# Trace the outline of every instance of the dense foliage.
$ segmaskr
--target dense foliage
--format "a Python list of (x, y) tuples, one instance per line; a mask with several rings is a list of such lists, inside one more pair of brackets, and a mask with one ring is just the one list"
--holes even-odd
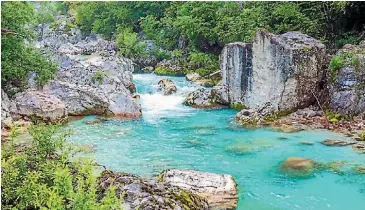
[(52, 16), (46, 12), (38, 13), (35, 12), (32, 4), (28, 2), (1, 2), (1, 8), (2, 12), (1, 17), (2, 32), (1, 41), (1, 79), (3, 87), (10, 85), (16, 88), (23, 88), (26, 84), (28, 72), (33, 72), (37, 74), (37, 81), (39, 84), (43, 84), (53, 77), (57, 69), (55, 65), (48, 61), (46, 57), (42, 56), (40, 52), (32, 47), (30, 43), (34, 40), (35, 36), (34, 31), (34, 24), (38, 21), (45, 22), (52, 21)]
[(60, 133), (58, 127), (54, 125), (38, 125), (33, 126), (29, 129), (32, 139), (30, 145), (26, 146), (20, 146), (14, 143), (14, 139), (18, 132), (17, 128), (13, 126), (9, 141), (2, 146), (1, 173), (2, 178), (1, 187), (2, 191), (1, 198), (1, 209), (96, 209), (122, 209), (121, 199), (117, 198), (113, 188), (101, 197), (98, 193), (97, 181), (93, 174), (93, 168), (92, 163), (81, 160), (70, 160), (72, 149), (65, 144), (65, 137), (68, 133)]
[[(189, 63), (190, 54), (201, 53), (212, 55), (218, 55), (225, 44), (236, 41), (251, 42), (255, 31), (260, 28), (266, 28), (275, 33), (283, 33), (289, 31), (300, 31), (320, 39), (331, 48), (340, 47), (347, 43), (357, 44), (360, 40), (365, 26), (365, 5), (360, 2), (84, 2), (71, 5), (77, 14), (76, 20), (84, 33), (96, 32), (102, 34), (107, 38), (117, 38), (121, 44), (123, 54), (130, 57), (139, 56), (140, 50), (135, 50), (136, 46), (142, 47), (142, 44), (135, 44), (146, 39), (154, 40), (158, 49), (173, 51), (177, 49), (181, 50), (185, 63)], [(161, 50), (154, 50), (154, 56), (161, 54)], [(214, 68), (211, 66), (203, 71), (211, 71), (208, 69), (217, 69), (217, 64)], [(123, 28), (129, 28), (127, 34)], [(171, 58), (171, 53), (167, 53)]]

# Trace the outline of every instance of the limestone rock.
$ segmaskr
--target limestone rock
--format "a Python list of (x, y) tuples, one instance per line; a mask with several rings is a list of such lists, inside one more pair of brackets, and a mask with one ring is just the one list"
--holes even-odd
[(190, 73), (192, 74), (187, 74), (185, 77), (187, 81), (195, 81), (201, 79), (201, 76), (197, 73)]
[(339, 140), (326, 139), (326, 140), (320, 142), (323, 144), (327, 146), (345, 146), (353, 144), (355, 144), (355, 142), (351, 142), (347, 141)]
[(100, 88), (95, 88), (88, 85), (80, 85), (72, 84), (64, 82), (56, 81), (52, 81), (44, 87), (44, 91), (52, 94), (56, 96), (64, 102), (65, 102), (67, 111), (71, 115), (85, 115), (96, 114), (100, 115), (105, 114), (112, 114), (116, 116), (137, 117), (141, 115), (141, 110), (140, 106), (130, 95), (121, 93), (112, 93), (104, 89)]
[(158, 63), (157, 64), (155, 67), (155, 73), (159, 75), (168, 75), (179, 76), (183, 76), (184, 74), (183, 70), (181, 67), (180, 62), (174, 59), (166, 60), (165, 58), (164, 60)]
[(163, 79), (159, 81), (158, 84), (163, 91), (164, 95), (170, 95), (174, 93), (176, 93), (177, 89), (176, 86), (172, 80), (168, 79)]
[(200, 210), (206, 210), (210, 209), (205, 199), (188, 191), (167, 183), (161, 182), (157, 182), (153, 180), (144, 179), (135, 175), (124, 173), (114, 173), (110, 171), (104, 171), (101, 175), (99, 179), (100, 192), (99, 197), (105, 196), (105, 190), (110, 188), (112, 185), (116, 187), (116, 195), (119, 196), (125, 193), (123, 200), (124, 210), (144, 209), (175, 210), (189, 209)]
[(10, 101), (7, 94), (1, 88), (1, 128), (7, 127), (11, 124), (13, 120), (11, 116), (10, 109), (10, 105), (11, 107)]
[(211, 95), (211, 91), (207, 89), (203, 88), (200, 88), (188, 94), (184, 100), (183, 104), (189, 106), (196, 108), (216, 108), (220, 106), (219, 104), (215, 103), (215, 102)]
[(257, 32), (253, 44), (237, 43), (232, 43), (225, 46), (222, 52), (221, 59), (222, 85), (226, 86), (229, 102), (230, 104), (239, 103), (251, 108), (260, 108), (268, 102), (271, 102), (270, 112), (285, 110), (292, 110), (308, 106), (316, 101), (311, 92), (318, 92), (321, 87), (321, 82), (324, 77), (324, 67), (326, 56), (326, 51), (325, 46), (317, 40), (298, 32), (290, 32), (280, 35), (275, 35), (263, 30)]
[(217, 84), (219, 85), (214, 86), (212, 89), (211, 93), (217, 102), (223, 105), (228, 105), (230, 104), (230, 100), (229, 98), (227, 86), (222, 84), (222, 82), (221, 82)]
[(195, 193), (200, 196), (207, 199), (209, 206), (214, 209), (236, 209), (238, 200), (237, 187), (234, 179), (231, 175), (223, 174), (218, 174), (189, 170), (169, 169), (165, 169), (160, 175), (162, 181), (189, 191)]
[(47, 122), (56, 122), (62, 120), (67, 117), (67, 110), (65, 105), (63, 101), (53, 95), (38, 91), (29, 91), (25, 92), (14, 94), (14, 98), (12, 101), (11, 111), (14, 118), (25, 117), (31, 118), (36, 117), (41, 119)]
[[(337, 56), (344, 56), (343, 67), (337, 70), (331, 70), (331, 75), (328, 76), (329, 78), (330, 106), (335, 111), (342, 114), (346, 114), (357, 115), (365, 111), (365, 87), (364, 83), (365, 79), (365, 71), (363, 70), (365, 67), (365, 47), (354, 45), (345, 45), (343, 49), (338, 52)], [(351, 56), (346, 56), (346, 54), (354, 54)]]

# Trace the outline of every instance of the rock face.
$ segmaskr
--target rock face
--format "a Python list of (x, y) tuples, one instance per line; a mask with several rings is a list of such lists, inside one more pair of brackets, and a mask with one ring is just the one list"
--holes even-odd
[(11, 116), (10, 109), (10, 101), (6, 93), (1, 88), (1, 128), (3, 128), (9, 126), (12, 122), (13, 121)]
[[(257, 32), (254, 41), (252, 45), (243, 43), (234, 43), (226, 45), (223, 50), (221, 56), (222, 85), (226, 86), (229, 104), (241, 103), (250, 108), (260, 108), (269, 102), (271, 103), (270, 111), (287, 110), (291, 110), (305, 107), (311, 105), (315, 100), (311, 92), (316, 92), (320, 90), (321, 86), (321, 82), (324, 77), (323, 65), (325, 64), (326, 52), (325, 46), (317, 40), (298, 32), (290, 32), (280, 35), (275, 35), (263, 30)], [(225, 102), (227, 97), (222, 97)]]
[(163, 79), (159, 81), (158, 84), (163, 91), (164, 95), (170, 95), (174, 93), (176, 93), (177, 89), (176, 86), (172, 80), (168, 79)]
[(132, 81), (132, 73), (134, 70), (134, 65), (132, 61), (123, 57), (119, 56), (116, 50), (118, 45), (113, 41), (108, 41), (97, 35), (90, 35), (82, 39), (79, 36), (79, 29), (73, 28), (69, 31), (62, 28), (53, 29), (46, 27), (42, 39), (35, 44), (45, 53), (50, 53), (53, 61), (59, 64), (59, 68), (55, 80), (50, 82), (42, 88), (44, 93), (53, 95), (65, 103), (67, 111), (70, 115), (104, 114), (127, 117), (136, 117), (141, 115), (141, 106), (133, 99), (132, 94), (135, 90), (135, 86)]
[(14, 118), (24, 117), (28, 117), (30, 118), (34, 117), (39, 118), (47, 122), (56, 122), (62, 120), (67, 117), (67, 112), (65, 104), (59, 99), (52, 95), (43, 92), (37, 91), (29, 91), (25, 92), (14, 94), (14, 98), (12, 101), (11, 112)]
[(111, 185), (115, 186), (117, 197), (125, 193), (123, 200), (124, 210), (144, 209), (179, 210), (185, 209), (200, 210), (206, 210), (210, 209), (205, 199), (188, 191), (167, 183), (156, 182), (156, 181), (144, 179), (134, 175), (126, 173), (114, 173), (110, 171), (104, 171), (99, 179), (99, 187), (100, 185), (99, 197), (103, 197), (105, 194), (105, 190), (110, 188)]
[(192, 192), (202, 197), (207, 199), (209, 206), (213, 209), (236, 209), (237, 207), (238, 196), (237, 195), (237, 187), (233, 177), (229, 175), (223, 174), (216, 174), (212, 173), (189, 170), (167, 169), (160, 174), (161, 179), (160, 181), (166, 182), (170, 184)]
[(344, 114), (352, 114), (356, 115), (365, 112), (365, 70), (364, 72), (365, 64), (365, 45), (359, 44), (361, 45), (345, 45), (343, 49), (338, 52), (331, 62), (331, 64), (336, 57), (343, 62), (343, 66), (339, 66), (338, 68), (333, 64), (329, 77), (329, 81), (330, 103), (332, 109), (339, 113)]

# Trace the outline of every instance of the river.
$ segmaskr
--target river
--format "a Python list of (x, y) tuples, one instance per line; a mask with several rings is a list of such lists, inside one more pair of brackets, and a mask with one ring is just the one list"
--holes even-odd
[[(352, 172), (351, 168), (357, 164), (365, 165), (365, 155), (356, 154), (350, 146), (346, 147), (328, 147), (318, 143), (325, 139), (344, 139), (343, 135), (321, 130), (292, 133), (281, 133), (269, 128), (247, 129), (235, 123), (233, 117), (237, 111), (229, 109), (211, 110), (200, 110), (185, 106), (181, 104), (186, 94), (198, 88), (198, 86), (186, 81), (183, 77), (171, 77), (157, 76), (153, 74), (134, 74), (134, 81), (136, 85), (142, 107), (143, 117), (139, 119), (112, 119), (99, 124), (89, 124), (83, 123), (96, 117), (90, 116), (71, 122), (66, 127), (73, 129), (73, 134), (68, 140), (76, 143), (89, 144), (95, 146), (95, 152), (91, 155), (96, 161), (112, 170), (134, 173), (143, 176), (151, 176), (167, 168), (174, 168), (191, 169), (232, 175), (238, 184), (239, 190), (239, 210), (288, 209), (313, 209), (317, 210), (326, 209), (340, 210), (344, 209), (359, 210), (365, 208), (365, 176), (358, 175)], [(346, 161), (341, 173), (326, 171), (317, 172), (311, 177), (304, 179), (293, 178), (285, 176), (278, 170), (281, 162), (290, 156), (309, 158), (319, 162)], [(158, 92), (157, 84), (161, 78), (171, 78), (177, 86), (178, 92), (167, 97)], [(312, 145), (302, 145), (302, 141), (314, 143)], [(246, 148), (243, 152), (239, 148)]]

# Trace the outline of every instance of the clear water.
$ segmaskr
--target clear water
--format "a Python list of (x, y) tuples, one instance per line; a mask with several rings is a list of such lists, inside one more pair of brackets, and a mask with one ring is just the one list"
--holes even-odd
[[(88, 125), (83, 121), (93, 120), (93, 115), (70, 123), (68, 127), (73, 129), (74, 133), (68, 141), (95, 145), (96, 151), (93, 155), (96, 161), (112, 170), (128, 172), (150, 177), (166, 168), (173, 168), (192, 169), (217, 173), (225, 173), (233, 175), (239, 187), (239, 209), (250, 209), (254, 210), (271, 209), (333, 209), (340, 210), (344, 209), (355, 210), (365, 209), (365, 177), (351, 173), (351, 167), (355, 164), (365, 165), (365, 155), (360, 155), (352, 151), (351, 147), (332, 148), (321, 145), (320, 141), (328, 138), (343, 139), (342, 135), (325, 131), (306, 131), (288, 134), (279, 132), (266, 128), (253, 130), (244, 128), (234, 123), (233, 116), (237, 112), (229, 109), (215, 110), (200, 110), (180, 105), (185, 95), (197, 87), (181, 78), (175, 77), (169, 77), (177, 84), (178, 92), (170, 96), (164, 96), (157, 91), (157, 84), (161, 77), (150, 74), (136, 74), (134, 78), (143, 108), (143, 118), (135, 120), (124, 120), (116, 119), (98, 124)], [(320, 162), (339, 161), (343, 160), (349, 162), (344, 174), (338, 174), (327, 171), (319, 172), (307, 179), (295, 179), (287, 177), (278, 171), (279, 164), (286, 158), (291, 156), (309, 158)], [(233, 152), (229, 149), (239, 144), (246, 144), (251, 145), (251, 152), (242, 154)], [(312, 146), (298, 144), (303, 141), (314, 142)], [(285, 141), (279, 137), (286, 137)]]

